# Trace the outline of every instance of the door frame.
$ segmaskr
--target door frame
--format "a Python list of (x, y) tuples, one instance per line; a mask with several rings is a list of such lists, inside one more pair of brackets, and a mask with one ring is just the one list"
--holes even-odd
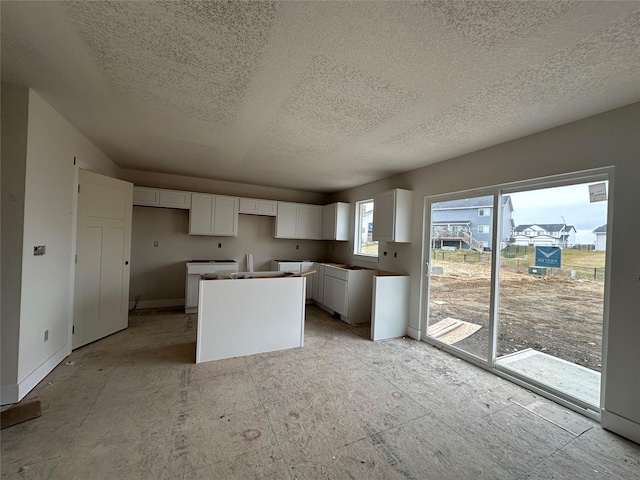
[[(423, 334), (419, 335), (420, 340), (530, 390), (567, 408), (582, 414), (599, 422), (605, 405), (609, 320), (609, 309), (611, 274), (611, 248), (613, 224), (614, 167), (611, 166), (537, 178), (423, 197), (423, 223), (421, 275), (420, 330)], [(600, 408), (595, 411), (582, 402), (567, 395), (558, 393), (529, 379), (525, 379), (496, 367), (496, 356), (498, 328), (497, 312), (499, 296), (499, 280), (496, 276), (499, 272), (500, 262), (499, 255), (495, 255), (498, 236), (498, 225), (502, 225), (502, 208), (497, 208), (503, 195), (527, 190), (556, 187), (581, 183), (590, 183), (608, 180), (607, 205), (607, 230), (603, 305), (602, 360), (600, 395)], [(436, 202), (457, 199), (464, 197), (481, 196), (492, 195), (494, 199), (494, 209), (492, 239), (493, 249), (491, 273), (492, 277), (490, 309), (489, 357), (486, 362), (479, 358), (431, 338), (427, 334), (430, 287), (431, 233), (431, 204)]]

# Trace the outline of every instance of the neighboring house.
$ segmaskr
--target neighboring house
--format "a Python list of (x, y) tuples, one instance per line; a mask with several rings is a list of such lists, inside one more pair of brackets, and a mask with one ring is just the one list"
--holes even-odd
[(605, 251), (606, 249), (607, 224), (605, 224), (593, 230), (593, 232), (595, 235), (595, 251)]
[(567, 247), (575, 244), (575, 236), (576, 230), (574, 226), (563, 224), (523, 224), (514, 228), (513, 233), (513, 243), (517, 245), (538, 246), (554, 246)]
[[(493, 196), (486, 196), (473, 198), (433, 203), (431, 218), (433, 244), (436, 248), (445, 246), (478, 250), (492, 249), (493, 204)], [(513, 208), (510, 195), (503, 195), (502, 200), (502, 228), (501, 243), (507, 245), (513, 226)]]

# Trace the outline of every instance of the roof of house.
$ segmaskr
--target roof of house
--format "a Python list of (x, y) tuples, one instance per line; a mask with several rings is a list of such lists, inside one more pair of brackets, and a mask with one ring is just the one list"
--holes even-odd
[[(489, 208), (493, 207), (493, 196), (489, 195), (488, 196), (476, 197), (472, 198), (438, 202), (433, 204), (433, 210), (450, 209), (473, 208)], [(510, 200), (510, 196), (505, 194), (502, 198), (502, 205), (505, 206)]]
[(576, 231), (575, 227), (571, 225), (561, 224), (522, 224), (514, 227), (514, 233), (519, 233), (532, 227), (538, 227), (542, 230), (549, 232), (559, 232), (563, 230), (568, 231), (572, 230)]
[(592, 233), (606, 233), (607, 231), (607, 224), (605, 224), (601, 226), (595, 229), (594, 229)]

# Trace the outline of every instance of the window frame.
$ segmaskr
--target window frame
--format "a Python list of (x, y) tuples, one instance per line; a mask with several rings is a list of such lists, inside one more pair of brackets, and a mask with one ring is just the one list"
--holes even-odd
[[(490, 234), (491, 232), (491, 227), (490, 225), (486, 225), (482, 224), (484, 225), (477, 225), (477, 234)], [(482, 228), (482, 232), (481, 230)], [(486, 232), (485, 230), (486, 228)]]
[[(379, 256), (379, 252), (377, 249), (375, 254), (365, 253), (361, 251), (362, 245), (362, 220), (361, 207), (365, 204), (371, 204), (372, 219), (371, 223), (373, 224), (373, 205), (374, 201), (372, 198), (366, 199), (355, 202), (355, 214), (354, 237), (353, 256), (360, 257), (369, 261), (377, 261)], [(379, 242), (375, 241), (371, 242), (379, 246)]]

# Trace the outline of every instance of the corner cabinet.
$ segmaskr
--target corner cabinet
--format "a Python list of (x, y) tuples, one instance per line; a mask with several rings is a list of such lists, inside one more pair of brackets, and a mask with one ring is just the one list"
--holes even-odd
[(383, 193), (374, 197), (373, 228), (372, 240), (381, 241), (403, 243), (411, 243), (412, 191), (399, 189), (395, 189)]
[(306, 204), (301, 204), (285, 202), (278, 202), (275, 226), (275, 238), (306, 239), (322, 239), (322, 206)]
[(225, 196), (194, 193), (191, 196), (191, 205), (189, 227), (189, 234), (196, 235), (229, 236), (237, 236), (238, 228), (239, 198)]
[(350, 205), (349, 203), (337, 202), (322, 207), (322, 239), (326, 240), (349, 241), (349, 225)]

